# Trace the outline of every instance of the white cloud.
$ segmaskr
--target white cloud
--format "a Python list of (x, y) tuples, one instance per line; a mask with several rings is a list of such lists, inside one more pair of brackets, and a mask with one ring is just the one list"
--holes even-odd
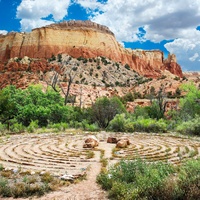
[[(53, 20), (58, 21), (63, 19), (67, 14), (67, 10), (69, 6), (71, 1), (69, 0), (64, 0), (66, 1), (60, 0), (22, 0), (21, 4), (17, 7), (17, 18), (21, 19), (20, 24), (21, 22), (21, 30), (24, 31), (29, 31), (33, 28), (34, 28), (46, 25), (52, 23)], [(50, 16), (51, 14), (53, 18), (52, 21), (46, 20), (41, 19), (46, 17)]]
[(196, 59), (198, 58), (197, 55), (200, 55), (196, 52), (200, 52), (200, 31), (196, 30), (188, 30), (187, 35), (185, 32), (182, 37), (178, 38), (173, 41), (166, 44), (165, 45), (166, 49), (170, 52), (176, 54), (178, 62), (183, 66), (183, 70), (196, 70), (200, 71), (199, 61)]
[(188, 29), (192, 29), (196, 28), (199, 24), (200, 14), (200, 0), (185, 0), (184, 3), (181, 1), (167, 0), (169, 1), (161, 0), (160, 1), (154, 0), (148, 0), (144, 1), (138, 0), (128, 0), (124, 1), (120, 0), (108, 0), (107, 3), (101, 4), (95, 0), (77, 0), (82, 6), (88, 9), (95, 10), (94, 5), (96, 4), (98, 9), (103, 12), (96, 12), (94, 16), (91, 17), (92, 20), (97, 22), (101, 24), (107, 25), (115, 34), (118, 40), (122, 41), (122, 40), (130, 42), (132, 41), (139, 40), (138, 33), (138, 27), (145, 27), (146, 32), (145, 38), (152, 41), (156, 42), (160, 42), (161, 40), (165, 40), (177, 38), (182, 36), (183, 30)]
[(22, 19), (20, 22), (21, 26), (21, 30), (24, 31), (29, 31), (33, 29), (38, 27), (42, 27), (53, 23), (54, 22), (50, 21), (39, 19), (34, 20), (36, 19)]
[(198, 55), (200, 54), (196, 53), (191, 57), (188, 59), (193, 62), (197, 60), (196, 59), (200, 56)]
[(0, 30), (0, 34), (5, 35), (9, 32), (5, 30)]
[[(108, 0), (105, 2), (97, 0), (23, 0), (17, 9), (17, 18), (21, 19), (21, 27), (22, 31), (29, 31), (34, 28), (46, 25), (56, 21), (62, 20), (67, 14), (68, 7), (72, 4), (78, 4), (85, 8), (88, 14), (88, 18), (100, 24), (108, 26), (114, 33), (119, 42), (125, 42), (144, 41), (149, 40), (157, 43), (163, 40), (174, 40), (165, 45), (166, 49), (172, 53), (176, 54), (178, 62), (185, 66), (186, 63), (191, 69), (198, 63), (198, 58), (192, 62), (194, 54), (200, 51), (200, 31), (196, 31), (196, 27), (200, 25), (200, 0), (175, 0), (129, 0), (124, 1), (122, 0)], [(48, 16), (52, 16), (52, 20), (45, 20)]]
[(102, 9), (102, 5), (105, 5), (95, 0), (77, 0), (73, 2), (79, 4), (89, 12), (87, 13), (91, 13), (92, 14), (95, 10), (100, 9)]
[[(91, 20), (109, 27), (114, 33), (118, 41), (123, 42), (121, 41), (129, 42), (150, 40), (157, 43), (163, 40), (173, 40), (173, 42), (167, 43), (165, 46), (168, 51), (176, 54), (178, 62), (184, 67), (182, 68), (191, 70), (196, 69), (199, 63), (196, 58), (192, 63), (191, 59), (195, 54), (196, 52), (200, 52), (200, 31), (196, 31), (196, 27), (200, 25), (200, 0), (184, 0), (184, 2), (180, 0), (175, 1), (173, 0), (143, 0), (145, 1), (137, 0), (128, 0), (124, 1), (120, 0), (108, 0), (105, 4), (101, 4), (96, 0), (77, 0), (77, 2), (91, 10), (95, 11), (94, 4), (98, 3), (98, 12), (94, 12), (91, 16)], [(145, 34), (139, 30), (141, 26), (146, 32)], [(93, 4), (89, 5), (91, 1)]]

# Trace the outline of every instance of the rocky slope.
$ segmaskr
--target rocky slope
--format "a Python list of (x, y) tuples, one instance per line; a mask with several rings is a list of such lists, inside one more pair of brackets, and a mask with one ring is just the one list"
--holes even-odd
[[(148, 98), (148, 94), (154, 90), (156, 94), (160, 87), (164, 86), (167, 97), (180, 97), (180, 86), (184, 83), (194, 82), (198, 87), (200, 82), (200, 73), (184, 73), (184, 77), (180, 78), (172, 74), (168, 70), (163, 71), (162, 77), (156, 79), (146, 78), (140, 75), (132, 69), (127, 66), (120, 63), (114, 62), (104, 57), (99, 57), (90, 59), (80, 58), (77, 59), (64, 54), (60, 54), (56, 57), (53, 57), (47, 60), (45, 59), (34, 59), (26, 57), (19, 59), (20, 58), (10, 59), (6, 65), (0, 64), (0, 88), (3, 88), (7, 85), (15, 85), (19, 88), (25, 88), (30, 84), (42, 84), (46, 90), (47, 85), (51, 85), (55, 71), (59, 73), (57, 85), (60, 85), (60, 92), (62, 95), (61, 88), (65, 91), (67, 90), (69, 79), (69, 73), (71, 70), (71, 76), (74, 77), (70, 90), (70, 96), (76, 97), (75, 105), (84, 107), (88, 107), (99, 97), (105, 96), (109, 97), (114, 96), (119, 96), (121, 97), (127, 94), (136, 94), (140, 98)], [(145, 99), (140, 99), (140, 100), (128, 103), (127, 107), (131, 112), (136, 105), (149, 105), (149, 101)], [(63, 67), (62, 71), (59, 70)]]
[(88, 21), (69, 21), (57, 24), (53, 24), (45, 27), (35, 29), (28, 33), (18, 33), (12, 32), (6, 35), (0, 35), (0, 61), (7, 61), (11, 58), (17, 57), (22, 58), (25, 56), (32, 58), (49, 58), (53, 55), (64, 53), (76, 58), (80, 57), (89, 58), (95, 58), (99, 56), (104, 56), (116, 62), (121, 62), (123, 65), (128, 64), (129, 66), (143, 76), (155, 78), (161, 76), (162, 72), (166, 70), (177, 76), (182, 77), (182, 72), (181, 67), (177, 64), (175, 55), (169, 55), (168, 59), (164, 60), (163, 52), (158, 50), (152, 51), (137, 50), (125, 49), (117, 42), (114, 35), (107, 27)]

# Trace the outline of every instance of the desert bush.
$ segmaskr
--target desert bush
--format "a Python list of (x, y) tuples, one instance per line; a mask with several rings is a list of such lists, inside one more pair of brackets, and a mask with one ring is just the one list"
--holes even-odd
[(114, 117), (113, 121), (112, 119), (111, 121), (108, 128), (110, 130), (114, 131), (118, 132), (116, 131), (121, 131), (121, 132), (125, 131), (125, 124), (126, 122), (125, 115), (124, 113), (122, 114), (118, 114)]
[(102, 172), (97, 178), (97, 182), (101, 185), (103, 189), (108, 190), (110, 199), (114, 199), (118, 200), (125, 199), (123, 200), (140, 199), (153, 199), (168, 200), (179, 199), (194, 200), (198, 200), (200, 195), (200, 172), (199, 168), (200, 164), (200, 159), (196, 160), (192, 160), (188, 161), (180, 166), (174, 167), (172, 165), (160, 162), (153, 163), (149, 163), (140, 159), (136, 160), (130, 161), (122, 161), (111, 168), (107, 171)]
[(122, 97), (121, 98), (121, 99), (123, 103), (132, 102), (134, 101), (135, 97), (133, 93), (130, 92), (126, 94)]
[(53, 179), (53, 176), (48, 172), (44, 173), (41, 177), (41, 181), (46, 183), (50, 183)]
[(12, 192), (12, 196), (16, 198), (24, 196), (26, 193), (26, 184), (21, 182), (19, 183), (15, 183), (13, 187), (11, 188)]
[(104, 128), (108, 127), (108, 126), (110, 122), (115, 116), (117, 114), (119, 114), (125, 112), (125, 109), (121, 101), (116, 97), (110, 98), (110, 99), (106, 97), (104, 97), (97, 99), (97, 101), (93, 104), (92, 109), (92, 116), (95, 122), (97, 123), (100, 128)]
[(62, 54), (58, 54), (57, 56), (58, 62), (62, 62)]
[(198, 135), (200, 136), (200, 116), (196, 115), (196, 117), (186, 122), (182, 122), (181, 124), (177, 126), (176, 130), (179, 132), (183, 134), (187, 134)]
[[(64, 183), (58, 178), (54, 177), (49, 173), (47, 172), (43, 174), (36, 173), (35, 175), (30, 175), (29, 171), (25, 172), (21, 172), (18, 174), (16, 174), (11, 171), (1, 171), (0, 180), (0, 198), (3, 197), (12, 197), (16, 198), (21, 197), (27, 197), (35, 195), (40, 196), (61, 186)], [(7, 175), (3, 177), (2, 172), (6, 172), (7, 174)], [(11, 175), (9, 175), (10, 172)]]
[(135, 130), (134, 126), (134, 122), (129, 120), (127, 120), (124, 126), (126, 132), (130, 132), (130, 133), (134, 131)]
[(64, 131), (68, 128), (69, 128), (69, 125), (66, 123), (60, 122), (62, 123), (51, 124), (47, 127), (52, 128), (53, 128), (55, 132)]
[(130, 70), (130, 66), (127, 64), (126, 63), (124, 67), (128, 70)]
[(94, 131), (99, 131), (100, 130), (97, 124), (93, 123), (95, 124), (88, 124), (85, 126), (85, 130), (87, 131), (96, 132)]
[(148, 109), (149, 108), (145, 107), (136, 106), (134, 110), (134, 113), (132, 115), (133, 117), (137, 119), (137, 118), (141, 117), (145, 118), (149, 118)]
[(9, 185), (8, 184), (8, 180), (4, 178), (1, 177), (0, 180), (0, 195), (4, 197), (11, 197), (11, 190)]
[(114, 118), (110, 123), (108, 129), (108, 130), (115, 131), (119, 131), (124, 132), (122, 131), (131, 132), (135, 131), (140, 132), (167, 132), (168, 125), (166, 121), (163, 119), (157, 120), (149, 118), (145, 118), (141, 117), (135, 118), (135, 115), (125, 115), (124, 113), (122, 114), (117, 114)]
[(179, 191), (183, 191), (179, 194), (183, 195), (178, 198), (183, 199), (192, 199), (196, 200), (199, 199), (200, 195), (200, 159), (197, 160), (190, 160), (188, 161), (180, 167), (180, 170), (178, 174), (178, 181)]
[(121, 161), (120, 163), (108, 170), (108, 172), (100, 174), (97, 178), (97, 182), (102, 185), (102, 188), (109, 191), (109, 198), (119, 200), (124, 199), (152, 199), (152, 190), (156, 190), (164, 181), (168, 176), (174, 172), (174, 170), (172, 166), (161, 163), (148, 163), (139, 159), (132, 161)]
[(200, 104), (198, 103), (198, 99), (200, 99), (200, 91), (195, 85), (191, 83), (192, 84), (185, 84), (180, 87), (181, 90), (186, 92), (187, 93), (184, 98), (181, 98), (180, 101), (180, 112), (178, 112), (178, 116), (183, 120), (186, 121), (190, 120), (196, 116), (194, 115), (200, 115)]
[(86, 152), (86, 158), (89, 159), (93, 158), (94, 156), (95, 155), (93, 151), (89, 150), (87, 151)]
[(5, 132), (6, 130), (6, 125), (1, 123), (0, 124), (0, 132), (1, 134)]
[(158, 120), (153, 119), (149, 118), (145, 119), (140, 117), (141, 118), (139, 118), (133, 123), (135, 131), (141, 132), (145, 131), (143, 132), (166, 132), (167, 130), (167, 125), (166, 121), (162, 119)]
[(13, 132), (17, 132), (15, 133), (19, 132), (23, 132), (25, 129), (25, 125), (24, 127), (22, 123), (16, 123), (18, 122), (14, 123), (14, 124), (10, 126), (10, 131)]
[(119, 131), (122, 132), (133, 132), (134, 130), (134, 121), (131, 119), (132, 118), (124, 113), (120, 114), (117, 114), (114, 118), (110, 123), (108, 129), (109, 130), (117, 132)]
[(34, 120), (36, 121), (31, 121), (31, 122), (27, 128), (27, 131), (31, 133), (32, 133), (39, 127), (38, 124), (38, 120)]
[(154, 191), (154, 196), (158, 196), (158, 195), (162, 194), (162, 198), (160, 198), (161, 200), (176, 199), (197, 200), (199, 199), (200, 193), (200, 172), (199, 168), (200, 164), (200, 159), (196, 160), (192, 159), (194, 160), (190, 160), (178, 167), (176, 169), (177, 174), (172, 176), (169, 176), (164, 182), (158, 189), (157, 191)]

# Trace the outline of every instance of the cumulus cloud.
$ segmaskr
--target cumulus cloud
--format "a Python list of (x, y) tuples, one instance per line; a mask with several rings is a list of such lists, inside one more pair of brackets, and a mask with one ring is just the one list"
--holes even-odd
[(183, 70), (189, 70), (193, 71), (196, 70), (200, 70), (199, 61), (197, 56), (199, 56), (198, 52), (200, 52), (200, 31), (196, 30), (190, 30), (186, 31), (185, 29), (186, 34), (185, 32), (182, 36), (183, 37), (178, 38), (173, 41), (166, 44), (165, 45), (166, 49), (170, 52), (176, 54), (178, 60), (182, 66)]
[[(165, 45), (165, 48), (172, 53), (176, 54), (178, 62), (182, 65), (185, 63), (192, 69), (197, 63), (199, 58), (194, 57), (196, 52), (200, 52), (200, 31), (196, 30), (196, 26), (200, 26), (200, 0), (187, 0), (181, 1), (167, 0), (127, 0), (125, 1), (119, 0), (45, 0), (23, 0), (17, 9), (17, 18), (21, 19), (21, 29), (24, 31), (29, 31), (33, 28), (43, 26), (52, 23), (52, 21), (58, 21), (63, 19), (67, 14), (68, 7), (73, 4), (78, 4), (85, 9), (88, 15), (88, 19), (107, 26), (111, 29), (120, 43), (126, 42), (145, 41), (149, 40), (153, 42), (158, 43), (164, 40), (174, 40)], [(50, 16), (52, 20), (48, 20)]]
[(105, 3), (101, 3), (96, 0), (77, 0), (76, 2), (86, 8), (94, 11), (97, 7), (101, 12), (96, 12), (94, 16), (91, 17), (91, 20), (95, 21), (101, 24), (107, 25), (115, 34), (117, 38), (121, 41), (127, 41), (129, 42), (142, 39), (138, 36), (139, 28), (143, 26), (146, 32), (145, 39), (150, 40), (155, 42), (159, 42), (164, 39), (167, 40), (177, 38), (183, 35), (183, 30), (196, 28), (199, 24), (200, 14), (200, 0), (185, 0), (184, 3), (181, 1), (167, 0), (169, 1), (161, 0), (160, 1), (154, 0), (148, 0), (144, 1), (138, 0), (128, 0), (124, 1), (118, 0), (113, 1), (109, 0)]
[(200, 54), (196, 53), (191, 57), (188, 59), (193, 62), (200, 56), (198, 55)]
[[(69, 6), (71, 1), (69, 0), (64, 0), (66, 1), (60, 0), (22, 0), (21, 4), (17, 7), (17, 18), (22, 20), (20, 21), (21, 25), (21, 30), (24, 31), (29, 31), (33, 28), (34, 28), (46, 25), (52, 23), (52, 21), (58, 21), (63, 19), (67, 14), (67, 10)], [(50, 17), (48, 16), (52, 16), (52, 20), (45, 20), (45, 18)]]
[(98, 10), (99, 9), (101, 10), (102, 9), (102, 5), (104, 5), (104, 3), (94, 0), (75, 0), (74, 3), (79, 4), (84, 8), (85, 8), (88, 13), (92, 15), (94, 15), (94, 12)]
[[(105, 3), (101, 3), (96, 0), (77, 0), (76, 2), (80, 4), (87, 9), (95, 11), (94, 4), (98, 8), (98, 12), (93, 12), (90, 19), (98, 23), (108, 26), (114, 33), (118, 41), (123, 42), (127, 42), (144, 41), (149, 40), (153, 42), (158, 43), (164, 40), (174, 40), (166, 44), (165, 47), (169, 52), (176, 54), (178, 62), (181, 64), (184, 70), (192, 70), (197, 69), (199, 62), (195, 56), (197, 56), (196, 52), (200, 52), (200, 31), (196, 30), (196, 27), (200, 25), (200, 0), (187, 0), (181, 1), (167, 0), (147, 0), (143, 1), (139, 0), (128, 0), (124, 1), (118, 0), (113, 1), (109, 0)], [(93, 1), (93, 5), (89, 3)]]
[(9, 32), (5, 30), (0, 30), (0, 34), (5, 35)]

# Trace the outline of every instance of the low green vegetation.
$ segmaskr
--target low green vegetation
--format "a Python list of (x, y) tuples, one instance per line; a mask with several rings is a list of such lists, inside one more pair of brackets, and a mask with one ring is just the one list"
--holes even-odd
[(151, 93), (155, 95), (151, 100), (151, 105), (144, 107), (136, 107), (133, 113), (128, 113), (125, 108), (127, 101), (134, 101), (137, 97), (136, 92), (130, 93), (121, 98), (115, 97), (110, 98), (102, 97), (96, 100), (91, 107), (82, 109), (78, 107), (64, 104), (64, 100), (59, 93), (48, 87), (44, 93), (41, 85), (30, 86), (24, 90), (15, 88), (14, 86), (8, 86), (0, 91), (0, 133), (11, 132), (18, 133), (26, 131), (29, 132), (34, 132), (39, 128), (46, 128), (53, 129), (54, 132), (64, 131), (68, 128), (76, 128), (91, 131), (96, 131), (103, 129), (112, 131), (139, 132), (154, 132), (163, 133), (169, 131), (177, 131), (183, 134), (196, 135), (200, 135), (200, 105), (199, 101), (200, 97), (200, 91), (192, 84), (182, 85), (181, 90), (187, 92), (184, 98), (180, 98), (180, 109), (173, 111), (169, 111), (166, 116), (166, 101), (162, 87), (157, 94)]
[(116, 115), (114, 119), (111, 121), (108, 129), (113, 131), (128, 132), (152, 132), (156, 133), (163, 132), (167, 132), (167, 121), (163, 119), (155, 120), (157, 119), (138, 117), (140, 118), (137, 118), (133, 115), (128, 115), (123, 114), (119, 115)]
[(71, 182), (61, 180), (57, 177), (55, 177), (49, 173), (48, 172), (42, 173), (37, 173), (31, 174), (31, 171), (22, 171), (18, 170), (15, 172), (11, 170), (7, 170), (2, 167), (0, 173), (0, 196), (3, 197), (15, 197), (13, 198), (36, 196), (41, 196), (48, 192), (53, 191), (54, 191), (59, 187), (65, 185), (69, 185), (70, 183)]
[(200, 164), (200, 160), (191, 160), (187, 162), (180, 166), (175, 167), (168, 164), (159, 162), (153, 163), (149, 163), (145, 161), (138, 159), (139, 160), (127, 161), (121, 161), (107, 171), (103, 171), (97, 178), (97, 182), (102, 186), (102, 188), (108, 191), (109, 197), (110, 199), (121, 200), (144, 199), (161, 199), (159, 200), (180, 199), (195, 200), (199, 199), (200, 194), (200, 190), (199, 186), (200, 182), (200, 172), (199, 168)]
[[(191, 84), (181, 86), (181, 90), (187, 93), (184, 98), (180, 98), (180, 108), (175, 111), (169, 111), (166, 116), (166, 103), (164, 94), (162, 89), (156, 94), (152, 87), (153, 98), (151, 100), (151, 105), (144, 107), (136, 107), (133, 113), (128, 113), (125, 108), (127, 101), (133, 101), (140, 95), (135, 92), (126, 94), (123, 98), (113, 97), (111, 98), (103, 97), (96, 100), (91, 107), (82, 109), (80, 107), (65, 105), (64, 100), (59, 93), (50, 88), (44, 91), (41, 85), (30, 86), (23, 90), (10, 85), (0, 91), (0, 133), (3, 134), (9, 132), (20, 133), (25, 131), (32, 133), (40, 129), (43, 133), (47, 128), (54, 132), (60, 132), (70, 128), (82, 129), (88, 131), (98, 131), (102, 129), (111, 131), (122, 132), (145, 132), (164, 133), (170, 131), (174, 131), (189, 135), (200, 135), (200, 90)], [(194, 160), (193, 157), (197, 155), (198, 149), (191, 151), (186, 149), (191, 160), (186, 162), (179, 166), (175, 167), (169, 164), (159, 162), (151, 163), (141, 160), (124, 160), (115, 165), (111, 168), (107, 170), (108, 160), (103, 157), (104, 152), (101, 152), (101, 159), (102, 167), (101, 174), (97, 177), (97, 182), (102, 185), (102, 188), (108, 191), (110, 199), (128, 200), (131, 199), (178, 199), (195, 200), (199, 199), (200, 193), (200, 159)], [(47, 192), (55, 189), (55, 187), (65, 183), (61, 182), (53, 177), (49, 174), (33, 176), (29, 174), (25, 174), (18, 179), (13, 171), (7, 171), (0, 165), (0, 194), (4, 197), (25, 197), (33, 195), (42, 195)], [(88, 159), (94, 157), (94, 152), (88, 151), (86, 155)], [(181, 155), (180, 149), (177, 149), (177, 153)], [(103, 57), (103, 62), (107, 62)], [(171, 151), (169, 147), (166, 151)]]

